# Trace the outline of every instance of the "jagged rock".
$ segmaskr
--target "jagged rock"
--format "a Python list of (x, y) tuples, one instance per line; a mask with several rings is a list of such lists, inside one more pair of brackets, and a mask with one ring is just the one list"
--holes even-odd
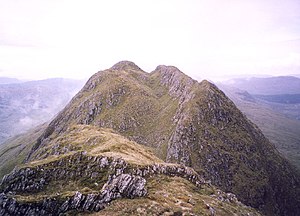
[[(19, 192), (37, 192), (43, 190), (44, 186), (55, 180), (56, 181), (62, 179), (67, 180), (77, 178), (91, 178), (89, 179), (101, 178), (101, 173), (107, 170), (111, 173), (108, 177), (109, 184), (118, 176), (126, 173), (137, 176), (145, 177), (153, 175), (162, 174), (170, 176), (178, 176), (186, 179), (199, 186), (206, 182), (192, 169), (184, 166), (176, 165), (155, 164), (146, 166), (139, 166), (131, 168), (123, 159), (98, 156), (88, 156), (83, 151), (75, 154), (61, 158), (52, 162), (31, 167), (16, 169), (11, 173), (7, 175), (2, 179), (0, 187), (2, 191), (6, 192), (10, 191)], [(76, 172), (72, 171), (72, 165), (82, 163), (83, 165), (77, 167)], [(122, 176), (123, 180), (126, 180), (126, 176)]]
[(131, 198), (145, 196), (147, 192), (145, 188), (146, 180), (140, 177), (136, 176), (132, 176), (128, 174), (122, 174), (117, 177), (106, 183), (103, 188), (101, 194), (90, 194), (84, 195), (77, 191), (74, 196), (70, 197), (64, 202), (54, 199), (44, 199), (43, 202), (37, 203), (19, 203), (14, 199), (9, 197), (3, 193), (0, 194), (0, 215), (57, 215), (66, 212), (70, 210), (93, 211), (98, 211), (104, 208), (105, 204), (113, 200), (118, 198), (125, 197)]
[[(115, 199), (124, 197), (129, 198), (142, 197), (147, 194), (146, 183), (145, 177), (156, 175), (178, 176), (186, 179), (193, 183), (199, 187), (206, 182), (196, 173), (190, 168), (178, 165), (155, 164), (146, 166), (131, 167), (123, 160), (119, 158), (112, 158), (100, 156), (89, 156), (84, 152), (80, 152), (69, 156), (66, 156), (52, 162), (34, 166), (16, 169), (11, 173), (3, 178), (0, 187), (2, 192), (0, 196), (0, 215), (10, 214), (17, 215), (40, 215), (42, 211), (44, 215), (55, 215), (72, 210), (91, 211), (98, 211), (104, 208), (106, 204)], [(91, 178), (94, 173), (94, 178), (99, 179), (103, 174), (98, 173), (105, 171), (110, 173), (105, 184), (103, 185), (100, 193), (96, 194), (83, 194), (77, 191), (73, 196), (67, 197), (64, 201), (58, 197), (56, 198), (47, 198), (34, 203), (18, 202), (12, 195), (16, 193), (29, 193), (33, 194), (44, 190), (44, 187), (52, 182), (63, 179), (67, 181), (71, 179), (85, 178), (86, 177)], [(77, 168), (76, 172), (72, 172), (72, 165), (82, 163), (85, 165)], [(96, 169), (99, 172), (94, 172)]]
[(126, 197), (131, 198), (145, 196), (147, 192), (146, 188), (145, 190), (146, 181), (144, 178), (127, 174), (122, 174), (106, 183), (102, 189), (103, 199), (107, 202), (111, 201), (110, 200), (122, 197)]
[(188, 99), (186, 98), (191, 96), (189, 93), (192, 87), (192, 86), (197, 82), (189, 78), (182, 72), (177, 68), (173, 66), (171, 66), (159, 65), (154, 71), (160, 75), (160, 80), (161, 84), (168, 87), (169, 89), (169, 94), (172, 96), (180, 98), (180, 103), (184, 102), (184, 101)]
[(71, 210), (92, 211), (98, 211), (104, 208), (105, 204), (115, 199), (124, 197), (131, 198), (140, 197), (146, 195), (147, 191), (145, 187), (147, 181), (143, 178), (138, 176), (134, 176), (127, 174), (122, 174), (114, 178), (113, 178), (104, 185), (102, 189), (100, 194), (83, 194), (77, 191), (72, 197), (67, 198), (67, 200), (63, 202), (58, 200), (54, 198), (50, 199), (45, 199), (41, 202), (33, 203), (26, 203), (18, 202), (13, 198), (8, 197), (6, 194), (2, 193), (0, 195), (0, 215), (57, 215)]

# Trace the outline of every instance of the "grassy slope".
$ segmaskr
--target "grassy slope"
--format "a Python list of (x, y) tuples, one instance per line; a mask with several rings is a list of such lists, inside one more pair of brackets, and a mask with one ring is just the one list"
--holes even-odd
[(275, 144), (278, 150), (288, 159), (300, 170), (300, 121), (292, 120), (267, 108), (258, 106), (254, 104), (246, 104), (244, 105), (238, 105), (241, 110), (246, 114), (248, 118), (256, 124), (263, 132), (270, 141)]
[(146, 165), (156, 163), (162, 163), (163, 161), (159, 159), (151, 152), (154, 150), (148, 147), (142, 146), (118, 134), (111, 129), (101, 128), (95, 126), (85, 125), (73, 125), (62, 135), (53, 140), (46, 146), (42, 148), (35, 152), (35, 157), (41, 160), (32, 161), (28, 164), (34, 165), (46, 163), (50, 160), (55, 159), (61, 155), (68, 154), (72, 154), (79, 151), (87, 151), (89, 155), (95, 156), (99, 155), (111, 157), (119, 157), (132, 164)]
[(29, 152), (39, 136), (41, 135), (43, 131), (46, 127), (46, 125), (42, 125), (35, 128), (26, 133), (12, 138), (0, 145), (0, 179), (6, 174), (7, 174), (12, 171), (15, 166), (21, 164), (27, 156)]
[(93, 76), (88, 83), (91, 84), (85, 86), (62, 112), (52, 123), (49, 128), (55, 127), (55, 131), (50, 138), (55, 138), (60, 133), (66, 130), (69, 125), (76, 124), (90, 124), (108, 128), (112, 128), (121, 134), (141, 144), (155, 148), (155, 153), (161, 158), (165, 158), (166, 154), (169, 137), (174, 128), (173, 119), (178, 107), (178, 100), (169, 96), (167, 88), (160, 85), (155, 73), (145, 80), (146, 73), (141, 71), (115, 71), (107, 70)]

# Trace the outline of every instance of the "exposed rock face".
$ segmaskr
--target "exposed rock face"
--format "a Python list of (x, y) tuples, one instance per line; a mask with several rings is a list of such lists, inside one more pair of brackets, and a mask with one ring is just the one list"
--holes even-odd
[[(65, 180), (71, 180), (77, 178), (97, 179), (101, 179), (104, 171), (106, 171), (110, 174), (107, 178), (110, 183), (112, 183), (111, 179), (115, 178), (121, 174), (127, 174), (144, 177), (160, 174), (183, 177), (184, 178), (199, 186), (205, 182), (193, 169), (180, 165), (174, 165), (156, 164), (144, 166), (129, 167), (127, 163), (123, 159), (98, 156), (87, 156), (85, 152), (81, 152), (69, 156), (65, 156), (58, 160), (44, 164), (33, 166), (35, 167), (28, 167), (17, 169), (3, 178), (1, 184), (1, 191), (6, 192), (12, 191), (15, 192), (37, 192), (43, 190), (44, 186), (48, 185), (50, 181)], [(75, 169), (74, 164), (79, 164)]]
[[(98, 156), (89, 156), (84, 152), (80, 152), (69, 156), (65, 156), (60, 159), (31, 167), (27, 167), (16, 169), (10, 174), (5, 176), (2, 180), (0, 187), (2, 192), (0, 196), (0, 215), (57, 215), (71, 210), (84, 211), (98, 211), (104, 208), (106, 204), (115, 199), (120, 198), (132, 198), (145, 196), (147, 194), (146, 185), (146, 177), (157, 175), (178, 176), (186, 179), (193, 183), (199, 187), (206, 182), (192, 169), (178, 165), (155, 164), (147, 166), (138, 166), (132, 167), (123, 160), (113, 158)], [(12, 197), (17, 194), (23, 196), (30, 193), (32, 195), (50, 189), (46, 186), (53, 187), (53, 182), (58, 182), (62, 180), (66, 183), (73, 181), (87, 181), (90, 179), (94, 180), (96, 185), (98, 186), (97, 180), (101, 182), (106, 181), (102, 186), (101, 193), (91, 193), (83, 194), (77, 191), (74, 195), (61, 198), (60, 196), (44, 198), (39, 201), (29, 202), (21, 202)], [(74, 167), (75, 163), (79, 166)]]
[(134, 176), (127, 174), (122, 174), (112, 179), (102, 188), (102, 193), (98, 194), (83, 194), (77, 191), (73, 196), (69, 197), (64, 201), (53, 198), (45, 198), (42, 202), (32, 203), (24, 203), (18, 202), (13, 198), (11, 198), (4, 193), (0, 193), (0, 215), (58, 215), (66, 212), (71, 210), (90, 211), (98, 211), (104, 208), (105, 204), (115, 199), (124, 197), (129, 198), (133, 198), (138, 197), (145, 196), (147, 192), (145, 188), (146, 180), (143, 178), (138, 176)]
[(162, 85), (167, 87), (171, 96), (178, 98), (180, 98), (181, 103), (188, 98), (185, 97), (190, 96), (192, 96), (188, 94), (191, 92), (191, 89), (196, 82), (196, 81), (190, 78), (185, 75), (177, 68), (173, 66), (167, 66), (161, 65), (156, 68), (155, 73), (159, 74), (160, 78), (160, 82)]
[(185, 75), (175, 67), (165, 66), (158, 66), (155, 71), (149, 74), (143, 71), (132, 62), (121, 62), (107, 70), (99, 72), (90, 78), (84, 87), (69, 104), (50, 124), (33, 148), (28, 158), (29, 161), (40, 159), (38, 153), (58, 136), (66, 132), (71, 124), (88, 124), (103, 127), (113, 128), (122, 135), (143, 145), (153, 147), (160, 158), (169, 162), (179, 163), (194, 168), (197, 172), (202, 174), (214, 184), (226, 191), (235, 193), (239, 199), (248, 205), (259, 209), (269, 215), (295, 215), (300, 214), (299, 187), (300, 189), (299, 176), (291, 165), (280, 156), (273, 145), (266, 139), (258, 128), (250, 122), (216, 86), (206, 81), (199, 83)]

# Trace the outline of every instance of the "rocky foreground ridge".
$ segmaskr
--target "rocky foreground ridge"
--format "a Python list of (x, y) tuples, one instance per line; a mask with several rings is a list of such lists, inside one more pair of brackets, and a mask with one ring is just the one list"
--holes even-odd
[[(157, 175), (178, 176), (186, 179), (193, 183), (198, 187), (205, 182), (192, 169), (182, 166), (156, 164), (143, 167), (130, 168), (124, 160), (115, 158), (92, 156), (87, 156), (85, 151), (73, 155), (67, 156), (53, 162), (32, 167), (28, 167), (14, 170), (11, 174), (5, 176), (1, 183), (1, 189), (3, 192), (0, 197), (0, 206), (4, 206), (0, 213), (2, 215), (8, 214), (17, 215), (48, 215), (46, 214), (57, 215), (71, 210), (92, 211), (98, 211), (104, 208), (104, 205), (117, 198), (132, 198), (145, 196), (147, 193), (145, 177), (152, 175)], [(52, 181), (64, 181), (81, 179), (81, 181), (95, 180), (95, 186), (99, 187), (98, 179), (105, 180), (103, 174), (107, 175), (107, 180), (103, 185), (100, 192), (83, 194), (77, 191), (73, 196), (66, 196), (64, 200), (57, 196), (44, 198), (34, 203), (19, 203), (14, 199), (9, 197), (6, 193), (12, 194), (16, 193), (21, 194), (32, 194), (44, 191), (46, 186), (50, 187)], [(88, 166), (79, 166), (74, 169), (70, 168), (79, 162)], [(23, 199), (18, 196), (18, 200)]]
[[(109, 157), (101, 154), (93, 155), (86, 151), (71, 151), (66, 154), (57, 154), (47, 158), (29, 163), (15, 169), (3, 178), (0, 187), (0, 215), (57, 215), (66, 213), (71, 211), (76, 212), (97, 212), (101, 210), (114, 200), (121, 198), (126, 198), (131, 199), (141, 197), (146, 197), (150, 194), (147, 189), (150, 179), (158, 178), (163, 181), (161, 177), (182, 179), (194, 185), (194, 193), (214, 200), (215, 204), (203, 203), (204, 207), (204, 215), (214, 214), (215, 212), (224, 213), (224, 209), (219, 209), (219, 204), (223, 203), (238, 209), (239, 212), (252, 215), (260, 215), (256, 211), (240, 203), (233, 194), (228, 194), (216, 189), (207, 182), (191, 168), (175, 164), (155, 163), (153, 161), (147, 165), (141, 165), (127, 161), (119, 157)], [(188, 213), (193, 215), (193, 206), (190, 208), (183, 208), (177, 207), (180, 211)], [(119, 138), (117, 134), (116, 137), (111, 138), (103, 142), (102, 146)], [(78, 126), (73, 128), (85, 130), (95, 130), (86, 126)], [(132, 148), (144, 148), (136, 144), (128, 141)], [(112, 132), (104, 131), (104, 136), (98, 138), (107, 138), (105, 135), (113, 136), (115, 134), (106, 134)], [(172, 210), (163, 209), (158, 211), (172, 212)], [(128, 143), (118, 143), (119, 146), (128, 145)], [(212, 190), (207, 194), (203, 191), (208, 189)], [(154, 212), (150, 212), (150, 215), (159, 215)], [(94, 151), (99, 145), (94, 145)], [(154, 157), (149, 154), (149, 158)], [(112, 149), (111, 153), (116, 151)]]
[[(197, 174), (226, 192), (234, 193), (244, 203), (261, 211), (266, 215), (298, 215), (300, 211), (299, 174), (278, 152), (255, 125), (251, 123), (217, 87), (207, 81), (198, 82), (192, 79), (173, 66), (158, 66), (152, 73), (146, 73), (133, 63), (125, 61), (117, 64), (111, 68), (94, 74), (83, 88), (49, 125), (33, 146), (27, 157), (28, 166), (43, 161), (48, 161), (86, 150), (87, 154), (117, 158), (122, 158), (130, 164), (137, 166), (148, 166), (154, 163), (174, 163), (193, 168)], [(177, 209), (182, 213), (204, 215), (209, 214), (226, 215), (235, 214), (242, 215), (246, 212), (258, 213), (236, 202), (220, 203), (217, 194), (224, 194), (208, 184), (199, 184), (203, 187), (198, 191), (194, 183), (182, 176), (162, 174), (145, 177), (141, 174), (124, 172), (128, 175), (137, 176), (146, 180), (147, 195), (133, 201), (117, 200), (103, 210), (102, 214), (118, 211), (122, 212), (139, 210), (140, 214), (146, 213), (158, 215), (168, 212), (168, 209)], [(105, 180), (95, 188), (95, 181), (91, 182), (89, 177), (84, 180), (79, 179), (66, 185), (68, 197), (74, 197), (74, 191), (81, 187), (83, 191), (95, 193), (94, 189), (99, 193), (109, 179)], [(49, 183), (50, 194), (55, 194), (66, 181), (56, 178), (55, 184)], [(4, 195), (16, 199), (18, 203), (24, 203), (23, 190), (10, 196), (7, 190)], [(32, 203), (49, 189), (44, 188), (32, 197), (26, 198)], [(18, 173), (6, 187), (14, 188), (13, 181), (18, 179)], [(89, 167), (88, 163), (80, 162), (72, 165)], [(110, 132), (103, 128), (110, 128), (116, 132)], [(87, 193), (80, 192), (86, 200)], [(154, 206), (153, 212), (146, 212)], [(136, 147), (139, 143), (144, 147)], [(164, 192), (159, 194), (158, 188)], [(91, 183), (85, 189), (87, 182)], [(184, 192), (178, 192), (178, 187)], [(99, 178), (107, 175), (100, 174)]]

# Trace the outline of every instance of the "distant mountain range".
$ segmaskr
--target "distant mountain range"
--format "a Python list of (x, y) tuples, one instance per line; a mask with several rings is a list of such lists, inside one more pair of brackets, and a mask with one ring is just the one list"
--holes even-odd
[(24, 82), (20, 80), (15, 78), (4, 77), (0, 77), (0, 84), (6, 84), (19, 83)]
[(281, 76), (277, 77), (260, 78), (238, 79), (232, 79), (222, 83), (222, 85), (226, 85), (230, 87), (246, 91), (254, 97), (256, 101), (261, 103), (267, 106), (271, 109), (288, 117), (293, 119), (300, 120), (300, 78), (295, 77), (291, 76)]
[(260, 78), (254, 77), (246, 79), (240, 78), (242, 79), (232, 79), (227, 81), (223, 83), (246, 91), (254, 95), (281, 95), (300, 94), (300, 78), (295, 77), (291, 76), (276, 76), (278, 77), (274, 77)]
[(12, 136), (25, 132), (25, 131), (49, 120), (62, 109), (79, 90), (83, 86), (83, 81), (58, 78), (35, 81), (21, 82), (15, 79), (5, 78), (1, 78), (1, 82), (6, 82), (6, 84), (0, 84), (0, 117), (1, 121), (0, 128), (0, 143)]

